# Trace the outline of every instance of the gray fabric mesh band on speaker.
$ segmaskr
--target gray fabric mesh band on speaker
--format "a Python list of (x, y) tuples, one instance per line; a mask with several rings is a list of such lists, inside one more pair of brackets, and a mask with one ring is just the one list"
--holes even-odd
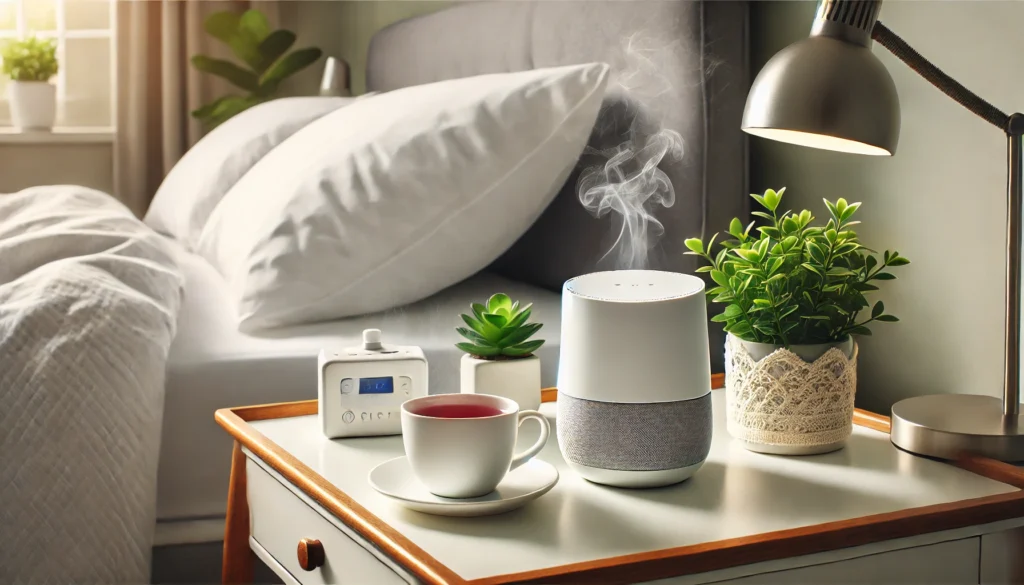
[(692, 400), (656, 403), (610, 403), (578, 399), (560, 392), (557, 402), (557, 433), (563, 456), (572, 463), (602, 469), (625, 471), (649, 471), (677, 469), (705, 461), (710, 449), (712, 434), (712, 404), (710, 394)]

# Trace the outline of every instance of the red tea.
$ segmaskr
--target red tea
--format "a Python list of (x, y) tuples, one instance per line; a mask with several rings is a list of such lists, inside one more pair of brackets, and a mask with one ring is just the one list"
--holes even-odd
[(429, 406), (416, 410), (415, 414), (428, 417), (439, 418), (457, 419), (490, 417), (502, 414), (501, 410), (491, 406), (475, 404), (444, 404)]

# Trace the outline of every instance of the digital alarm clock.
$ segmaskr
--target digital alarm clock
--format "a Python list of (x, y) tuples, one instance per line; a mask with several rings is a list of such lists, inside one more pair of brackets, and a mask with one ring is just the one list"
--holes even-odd
[(363, 330), (363, 346), (334, 351), (321, 349), (318, 361), (318, 381), (319, 419), (323, 434), (331, 438), (401, 434), (400, 407), (407, 399), (427, 395), (428, 370), (427, 361), (420, 347), (412, 346), (394, 346), (382, 344), (380, 329)]

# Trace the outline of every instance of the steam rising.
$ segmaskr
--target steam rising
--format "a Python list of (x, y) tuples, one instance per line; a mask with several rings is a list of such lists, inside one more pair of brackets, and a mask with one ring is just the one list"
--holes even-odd
[(602, 217), (611, 211), (618, 215), (621, 222), (620, 230), (614, 243), (602, 259), (614, 255), (616, 267), (634, 269), (647, 267), (650, 249), (665, 229), (653, 212), (660, 207), (670, 208), (675, 202), (675, 192), (669, 177), (658, 167), (663, 161), (676, 162), (683, 157), (683, 140), (679, 133), (664, 128), (643, 116), (637, 106), (648, 100), (671, 92), (673, 88), (660, 65), (680, 49), (678, 42), (657, 45), (634, 34), (624, 42), (625, 71), (619, 74), (615, 82), (630, 98), (620, 104), (625, 110), (623, 118), (629, 120), (626, 140), (615, 146), (601, 149), (587, 147), (583, 154), (600, 157), (605, 163), (585, 168), (577, 181), (577, 192), (582, 205), (595, 217)]

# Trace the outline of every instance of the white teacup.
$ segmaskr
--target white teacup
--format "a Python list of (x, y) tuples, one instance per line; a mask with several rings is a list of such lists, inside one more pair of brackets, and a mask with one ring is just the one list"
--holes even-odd
[[(402, 429), (405, 451), (415, 476), (435, 495), (450, 498), (468, 498), (481, 496), (492, 492), (508, 472), (529, 461), (545, 446), (550, 430), (546, 419), (538, 411), (520, 411), (517, 403), (507, 398), (482, 394), (444, 394), (411, 399), (403, 404), (401, 413)], [(541, 424), (541, 433), (534, 445), (519, 454), (514, 454), (519, 425), (526, 419), (535, 419)]]

